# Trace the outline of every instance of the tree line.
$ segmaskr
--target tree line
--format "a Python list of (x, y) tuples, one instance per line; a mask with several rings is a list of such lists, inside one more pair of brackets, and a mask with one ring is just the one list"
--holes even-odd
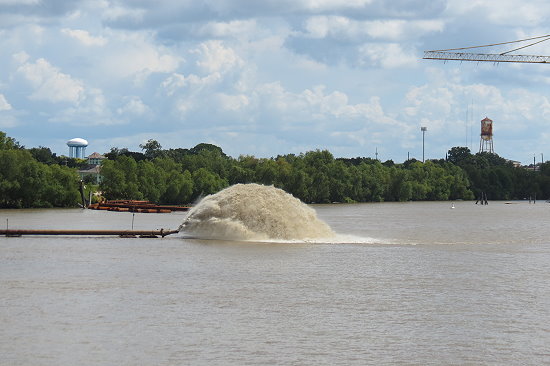
[[(192, 148), (163, 149), (158, 141), (150, 140), (140, 146), (141, 153), (113, 147), (107, 154), (101, 168), (102, 182), (98, 188), (106, 199), (141, 199), (164, 204), (183, 204), (192, 203), (202, 196), (214, 193), (230, 185), (241, 183), (257, 183), (279, 187), (307, 203), (442, 200), (470, 200), (479, 198), (483, 192), (489, 200), (507, 200), (534, 197), (546, 199), (550, 197), (550, 163), (539, 164), (538, 171), (514, 167), (512, 163), (495, 154), (483, 153), (473, 154), (466, 147), (452, 147), (445, 159), (429, 160), (424, 163), (413, 159), (397, 164), (390, 160), (383, 162), (369, 158), (335, 158), (328, 150), (318, 150), (297, 154), (280, 155), (273, 158), (258, 158), (244, 154), (235, 159), (226, 155), (218, 146), (203, 143)], [(24, 149), (14, 140), (1, 133), (0, 138), (0, 207), (64, 207), (77, 205), (79, 201), (77, 168), (86, 162), (57, 156), (46, 148)]]
[(106, 155), (109, 159), (103, 163), (102, 171), (103, 179), (102, 188), (107, 198), (140, 198), (162, 203), (190, 203), (202, 196), (214, 193), (230, 185), (241, 183), (257, 183), (279, 187), (307, 203), (442, 200), (471, 200), (481, 197), (482, 193), (490, 200), (507, 200), (531, 197), (550, 198), (550, 163), (539, 164), (538, 171), (514, 167), (512, 163), (496, 154), (486, 153), (473, 154), (466, 147), (454, 147), (450, 149), (445, 159), (429, 160), (424, 163), (413, 159), (397, 164), (390, 160), (383, 162), (369, 158), (335, 158), (328, 150), (317, 150), (299, 154), (280, 155), (273, 158), (258, 158), (244, 154), (236, 158), (228, 157), (218, 146), (202, 143), (190, 149), (165, 149), (154, 139), (140, 146), (143, 152), (132, 152), (125, 149), (112, 148)]
[(52, 162), (48, 164), (40, 162), (33, 156), (32, 151), (20, 146), (17, 141), (0, 131), (0, 207), (7, 208), (52, 207), (75, 207), (79, 201), (79, 176), (76, 169), (69, 166)]

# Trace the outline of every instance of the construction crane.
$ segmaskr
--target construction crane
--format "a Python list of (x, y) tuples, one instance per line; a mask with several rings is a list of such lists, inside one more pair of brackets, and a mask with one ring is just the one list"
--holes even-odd
[[(550, 34), (542, 36), (513, 41), (477, 46), (450, 49), (438, 50), (424, 51), (424, 55), (423, 59), (464, 61), (493, 62), (498, 63), (502, 62), (523, 63), (550, 63), (550, 56), (526, 55), (510, 54), (510, 53), (550, 40)], [(482, 53), (460, 52), (466, 50), (504, 45), (524, 42), (536, 40), (535, 42), (500, 53)]]

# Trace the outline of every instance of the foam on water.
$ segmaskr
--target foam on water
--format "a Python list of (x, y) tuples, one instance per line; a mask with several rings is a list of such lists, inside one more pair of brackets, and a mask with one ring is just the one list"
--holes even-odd
[(298, 199), (278, 188), (256, 184), (239, 184), (229, 187), (217, 193), (204, 198), (190, 210), (179, 230), (192, 237), (207, 239), (238, 240), (267, 241), (290, 241), (297, 240), (304, 241), (325, 239), (334, 238), (335, 234), (329, 226), (317, 217), (315, 210), (303, 203)]
[(356, 235), (340, 234), (337, 233), (330, 237), (316, 238), (294, 239), (278, 239), (262, 240), (258, 240), (259, 242), (278, 243), (299, 243), (322, 244), (375, 244), (379, 245), (384, 244), (392, 244), (391, 242), (385, 241), (379, 239), (355, 236)]

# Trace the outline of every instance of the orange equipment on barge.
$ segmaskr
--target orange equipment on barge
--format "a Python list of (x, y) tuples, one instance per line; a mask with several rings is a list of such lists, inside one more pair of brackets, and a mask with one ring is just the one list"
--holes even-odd
[(163, 205), (158, 205), (148, 201), (132, 200), (111, 200), (98, 203), (91, 204), (87, 207), (90, 209), (124, 212), (156, 213), (169, 213), (175, 211), (186, 211), (191, 208), (187, 206)]

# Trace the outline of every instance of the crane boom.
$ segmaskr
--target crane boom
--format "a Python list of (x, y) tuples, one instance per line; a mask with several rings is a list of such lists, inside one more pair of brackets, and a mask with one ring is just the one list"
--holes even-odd
[[(497, 63), (502, 62), (525, 63), (550, 63), (550, 56), (530, 55), (524, 55), (510, 54), (510, 53), (550, 40), (550, 34), (514, 41), (475, 46), (439, 50), (425, 51), (423, 59), (444, 60), (466, 61), (489, 62), (493, 62)], [(520, 43), (535, 40), (537, 41), (498, 54), (492, 53), (477, 53), (463, 52), (461, 51), (477, 48), (483, 48), (497, 46)]]
[(432, 51), (425, 51), (423, 59), (443, 60), (466, 61), (502, 62), (525, 63), (550, 63), (550, 56), (526, 55), (493, 54), (472, 53), (462, 52)]

